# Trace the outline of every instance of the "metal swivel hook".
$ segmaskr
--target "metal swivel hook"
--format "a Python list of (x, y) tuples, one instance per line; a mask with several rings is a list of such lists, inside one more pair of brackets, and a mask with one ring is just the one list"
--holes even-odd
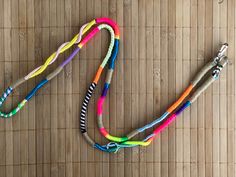
[(228, 48), (228, 43), (224, 43), (221, 47), (217, 54), (217, 55), (214, 59), (215, 62), (217, 63), (221, 61), (221, 60), (224, 56), (224, 54)]
[(218, 78), (220, 74), (220, 73), (224, 67), (228, 64), (228, 57), (224, 56), (222, 57), (221, 58), (221, 59), (217, 64), (213, 70), (212, 73), (215, 78)]

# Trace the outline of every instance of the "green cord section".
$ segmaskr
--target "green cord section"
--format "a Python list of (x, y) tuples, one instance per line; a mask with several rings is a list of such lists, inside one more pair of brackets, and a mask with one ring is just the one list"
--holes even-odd
[(21, 108), (22, 110), (22, 108), (25, 104), (25, 103), (28, 101), (24, 99), (19, 105), (18, 103), (18, 106), (10, 112), (8, 113), (6, 113), (0, 112), (0, 117), (3, 118), (9, 118), (16, 114)]
[(107, 53), (101, 65), (102, 68), (104, 68), (108, 61), (112, 53), (112, 52), (114, 45), (115, 37), (114, 32), (112, 28), (113, 27), (109, 27), (111, 26), (104, 24), (102, 24), (98, 26), (99, 30), (103, 29), (103, 28), (107, 29), (110, 33), (111, 37), (111, 39)]
[(119, 142), (120, 143), (124, 142), (128, 140), (128, 137), (124, 136), (126, 137), (119, 137), (113, 136), (109, 134), (106, 136), (105, 135), (106, 138), (112, 141)]

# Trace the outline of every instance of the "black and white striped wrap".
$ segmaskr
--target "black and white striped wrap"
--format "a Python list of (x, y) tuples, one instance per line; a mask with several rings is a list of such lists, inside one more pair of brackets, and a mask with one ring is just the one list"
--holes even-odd
[(96, 88), (96, 84), (93, 82), (89, 87), (89, 89), (88, 89), (85, 97), (83, 101), (81, 110), (80, 119), (80, 127), (81, 133), (83, 133), (87, 132), (87, 125), (86, 127), (87, 122), (86, 117), (88, 105), (91, 97), (95, 88)]

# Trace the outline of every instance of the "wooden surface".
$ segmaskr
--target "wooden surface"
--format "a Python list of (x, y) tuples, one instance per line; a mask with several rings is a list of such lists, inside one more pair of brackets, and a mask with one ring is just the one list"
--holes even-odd
[[(97, 17), (107, 16), (116, 20), (120, 27), (121, 33), (121, 44), (114, 76), (108, 98), (105, 105), (106, 119), (105, 125), (114, 134), (121, 135), (150, 121), (162, 113), (181, 93), (194, 75), (207, 61), (211, 60), (220, 44), (224, 42), (229, 42), (228, 55), (232, 62), (222, 74), (220, 80), (216, 82), (185, 112), (147, 148), (138, 148), (123, 150), (116, 154), (105, 154), (91, 148), (81, 137), (78, 126), (78, 121), (81, 103), (86, 90), (94, 75), (98, 66), (105, 54), (109, 38), (105, 31), (95, 37), (75, 58), (57, 78), (53, 80), (45, 87), (12, 119), (0, 120), (0, 177), (35, 177), (57, 177), (61, 176), (72, 177), (80, 176), (85, 177), (99, 176), (104, 177), (140, 176), (155, 177), (200, 177), (230, 177), (235, 176), (236, 149), (235, 93), (235, 14), (236, 4), (234, 0), (225, 0), (221, 3), (215, 0), (94, 0), (0, 0), (0, 88), (1, 92), (16, 79), (25, 75), (34, 68), (42, 63), (62, 43), (69, 40), (78, 32), (81, 25)], [(18, 88), (7, 102), (4, 110), (8, 110), (16, 105), (34, 86), (44, 76), (55, 68), (72, 51), (68, 51), (52, 66), (42, 75)], [(101, 91), (101, 82), (89, 107), (89, 132), (100, 142), (105, 142), (96, 129), (95, 102)]]

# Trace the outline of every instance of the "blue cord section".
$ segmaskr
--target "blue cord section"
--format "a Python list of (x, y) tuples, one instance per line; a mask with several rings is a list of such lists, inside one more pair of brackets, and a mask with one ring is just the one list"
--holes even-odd
[(185, 109), (191, 105), (191, 103), (192, 102), (188, 101), (186, 102), (175, 112), (176, 116), (178, 115)]
[(12, 87), (8, 87), (5, 91), (0, 98), (0, 108), (8, 96), (12, 93), (13, 90)]
[[(144, 131), (145, 130), (144, 128), (148, 129), (146, 128), (151, 128), (151, 127), (165, 119), (169, 114), (170, 113), (166, 112), (158, 119), (157, 119), (150, 124), (148, 124), (148, 127), (146, 126), (142, 127), (142, 129), (140, 129), (140, 131)], [(177, 112), (173, 113), (177, 115), (176, 116), (178, 115), (185, 109), (191, 105), (191, 102), (190, 101), (186, 101), (178, 110), (175, 111)], [(150, 138), (154, 136), (154, 134), (150, 134), (150, 135), (146, 137), (143, 141), (146, 141)]]
[(164, 120), (169, 114), (168, 112), (165, 112), (162, 116), (156, 119), (152, 122), (138, 129), (138, 132), (142, 132), (145, 131), (145, 130), (150, 128), (154, 126)]
[[(150, 128), (163, 121), (169, 114), (168, 112), (165, 112), (163, 115), (149, 124), (145, 125), (145, 126), (138, 129), (139, 133), (140, 132), (146, 131), (145, 130)], [(188, 101), (182, 105), (175, 113), (177, 115), (178, 115), (185, 109), (192, 104), (190, 103), (192, 102)]]
[(102, 93), (102, 95), (104, 98), (107, 94), (109, 87), (109, 85), (111, 84), (105, 83)]
[(146, 141), (155, 135), (156, 134), (151, 133), (153, 134), (148, 135), (143, 141), (145, 142)]
[(28, 102), (30, 100), (32, 96), (34, 96), (37, 91), (44, 85), (49, 81), (46, 79), (43, 80), (33, 89), (31, 91), (25, 98)]
[(105, 145), (105, 147), (100, 145), (96, 143), (95, 142), (94, 147), (97, 148), (99, 150), (106, 152), (116, 152), (117, 151), (117, 147), (113, 148), (107, 148)]
[(115, 39), (114, 46), (110, 60), (109, 69), (114, 69), (115, 63), (115, 61), (117, 57), (119, 48), (119, 40), (117, 39)]

